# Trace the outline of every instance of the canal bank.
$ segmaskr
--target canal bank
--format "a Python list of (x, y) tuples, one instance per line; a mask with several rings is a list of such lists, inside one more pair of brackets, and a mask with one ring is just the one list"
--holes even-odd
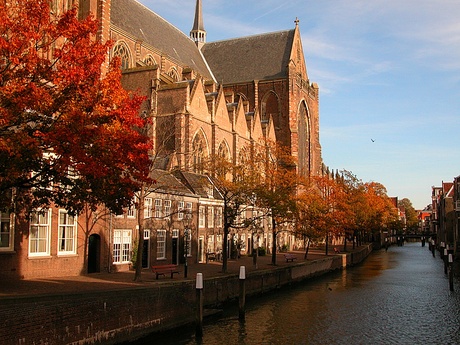
[[(139, 337), (149, 333), (157, 332), (177, 327), (195, 321), (195, 282), (193, 278), (196, 270), (202, 270), (204, 279), (203, 295), (205, 308), (215, 308), (238, 297), (239, 289), (238, 273), (222, 274), (212, 274), (219, 265), (195, 265), (190, 267), (189, 279), (155, 279), (146, 274), (146, 282), (140, 283), (117, 281), (123, 275), (116, 273), (106, 280), (106, 288), (97, 287), (90, 282), (84, 285), (67, 280), (48, 280), (45, 286), (23, 294), (5, 293), (0, 298), (1, 305), (0, 318), (6, 322), (0, 327), (3, 344), (111, 344)], [(260, 259), (258, 268), (249, 269), (246, 278), (246, 291), (248, 296), (257, 295), (300, 281), (359, 263), (371, 253), (372, 248), (370, 244), (348, 253), (325, 256), (316, 256), (314, 260), (301, 260), (302, 253), (297, 253), (298, 262), (284, 263), (282, 253), (278, 258), (279, 266), (267, 265)], [(251, 262), (246, 259), (233, 264), (250, 266)], [(65, 290), (79, 287), (77, 291)]]
[(438, 255), (434, 258), (428, 249), (419, 243), (406, 243), (403, 247), (392, 246), (387, 250), (377, 250), (370, 254), (363, 263), (344, 270), (340, 270), (253, 298), (247, 301), (244, 321), (238, 319), (238, 303), (232, 303), (216, 318), (204, 320), (202, 338), (197, 338), (194, 325), (163, 333), (156, 333), (129, 344), (135, 345), (155, 344), (168, 345), (233, 345), (237, 344), (252, 345), (268, 344), (273, 345), (299, 344), (324, 345), (358, 344), (362, 345), (449, 344), (460, 344), (460, 277), (457, 273), (454, 278), (455, 292), (450, 291), (447, 277), (443, 269), (443, 263)]

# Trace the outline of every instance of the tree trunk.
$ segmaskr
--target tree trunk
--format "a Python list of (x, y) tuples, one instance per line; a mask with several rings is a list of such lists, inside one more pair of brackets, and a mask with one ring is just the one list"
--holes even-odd
[(258, 241), (257, 243), (257, 247), (256, 244), (256, 240), (255, 242), (256, 234), (257, 233), (252, 233), (252, 248), (253, 264), (254, 268), (257, 268), (258, 250)]
[[(304, 244), (305, 250), (304, 260), (307, 260), (308, 253), (310, 244), (310, 240), (309, 239), (306, 243), (307, 243), (306, 246)], [(305, 243), (305, 241), (303, 242)]]
[(276, 221), (272, 215), (272, 236), (273, 238), (272, 243), (273, 241), (272, 248), (272, 259), (271, 261), (272, 265), (276, 265), (276, 257), (277, 241), (276, 222)]
[(225, 273), (227, 272), (228, 260), (228, 250), (227, 246), (229, 230), (229, 226), (227, 222), (225, 222), (224, 225), (223, 241), (222, 246), (222, 272)]
[(138, 222), (138, 240), (137, 257), (136, 257), (134, 281), (141, 281), (142, 265), (143, 246), (144, 240), (144, 215), (145, 201), (144, 186), (142, 186), (140, 192), (138, 203), (137, 224)]

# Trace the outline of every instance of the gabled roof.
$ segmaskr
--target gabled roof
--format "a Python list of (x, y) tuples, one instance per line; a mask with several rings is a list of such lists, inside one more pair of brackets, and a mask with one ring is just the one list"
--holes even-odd
[(176, 177), (197, 195), (203, 198), (210, 198), (219, 199), (220, 195), (216, 188), (208, 176), (190, 172), (176, 170), (173, 173)]
[(240, 38), (207, 43), (203, 46), (202, 51), (218, 83), (229, 84), (259, 80), (267, 80), (287, 77), (287, 68), (292, 48), (295, 29), (291, 30), (269, 33)]
[(444, 197), (453, 197), (454, 191), (453, 186), (454, 186), (453, 182), (443, 182), (442, 185)]
[(167, 171), (158, 169), (156, 169), (151, 172), (151, 178), (155, 179), (157, 183), (153, 185), (152, 190), (159, 192), (167, 193), (186, 196), (193, 196), (197, 197), (197, 195), (194, 195), (193, 191), (191, 190), (175, 177), (174, 175)]
[(210, 71), (201, 53), (193, 41), (178, 29), (149, 9), (135, 0), (111, 0), (111, 24), (159, 50), (184, 66), (192, 68), (207, 79), (213, 79)]

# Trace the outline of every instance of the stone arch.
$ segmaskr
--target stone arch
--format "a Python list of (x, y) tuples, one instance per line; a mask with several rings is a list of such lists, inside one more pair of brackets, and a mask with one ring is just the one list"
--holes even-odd
[(231, 160), (230, 149), (228, 144), (226, 140), (224, 140), (219, 144), (218, 151), (217, 150), (218, 154), (219, 157), (230, 161)]
[(144, 57), (143, 61), (146, 66), (157, 66), (157, 63), (154, 57), (150, 54), (149, 54)]
[(230, 148), (226, 140), (225, 139), (221, 141), (217, 150), (217, 155), (218, 159), (216, 160), (217, 164), (215, 166), (216, 175), (219, 177), (224, 178), (229, 180), (231, 178), (231, 174), (229, 170), (229, 165), (224, 163), (228, 162), (228, 163), (232, 162), (232, 160)]
[(301, 176), (309, 176), (311, 172), (311, 164), (312, 160), (311, 153), (311, 121), (309, 112), (308, 107), (304, 99), (299, 103), (298, 112), (298, 171)]
[(168, 72), (167, 74), (175, 81), (173, 82), (176, 82), (180, 81), (179, 74), (176, 67), (171, 67)]
[(241, 100), (243, 105), (244, 109), (245, 112), (249, 112), (249, 101), (246, 95), (242, 93), (238, 93), (235, 95), (235, 99), (234, 102), (237, 103)]
[(115, 45), (113, 49), (113, 57), (119, 57), (121, 65), (120, 66), (122, 70), (127, 69), (131, 67), (132, 55), (127, 44), (126, 43), (122, 41), (118, 41)]
[(195, 133), (192, 142), (192, 151), (191, 155), (192, 161), (192, 170), (196, 173), (200, 173), (200, 174), (204, 173), (205, 169), (204, 164), (205, 166), (205, 160), (209, 155), (209, 148), (207, 139), (205, 134), (201, 128)]
[(281, 122), (280, 116), (281, 112), (280, 101), (279, 96), (275, 92), (271, 90), (264, 95), (261, 102), (260, 117), (262, 123), (268, 123), (271, 116), (274, 122), (275, 128), (280, 128), (280, 120)]

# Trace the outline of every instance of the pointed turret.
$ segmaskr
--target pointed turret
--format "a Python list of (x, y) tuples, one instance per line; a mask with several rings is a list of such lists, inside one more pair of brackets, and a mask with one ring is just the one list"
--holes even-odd
[(200, 50), (201, 50), (202, 46), (206, 43), (206, 32), (204, 28), (202, 13), (202, 7), (201, 0), (197, 0), (196, 5), (196, 7), (194, 23), (192, 30), (190, 32), (190, 37), (195, 43)]

